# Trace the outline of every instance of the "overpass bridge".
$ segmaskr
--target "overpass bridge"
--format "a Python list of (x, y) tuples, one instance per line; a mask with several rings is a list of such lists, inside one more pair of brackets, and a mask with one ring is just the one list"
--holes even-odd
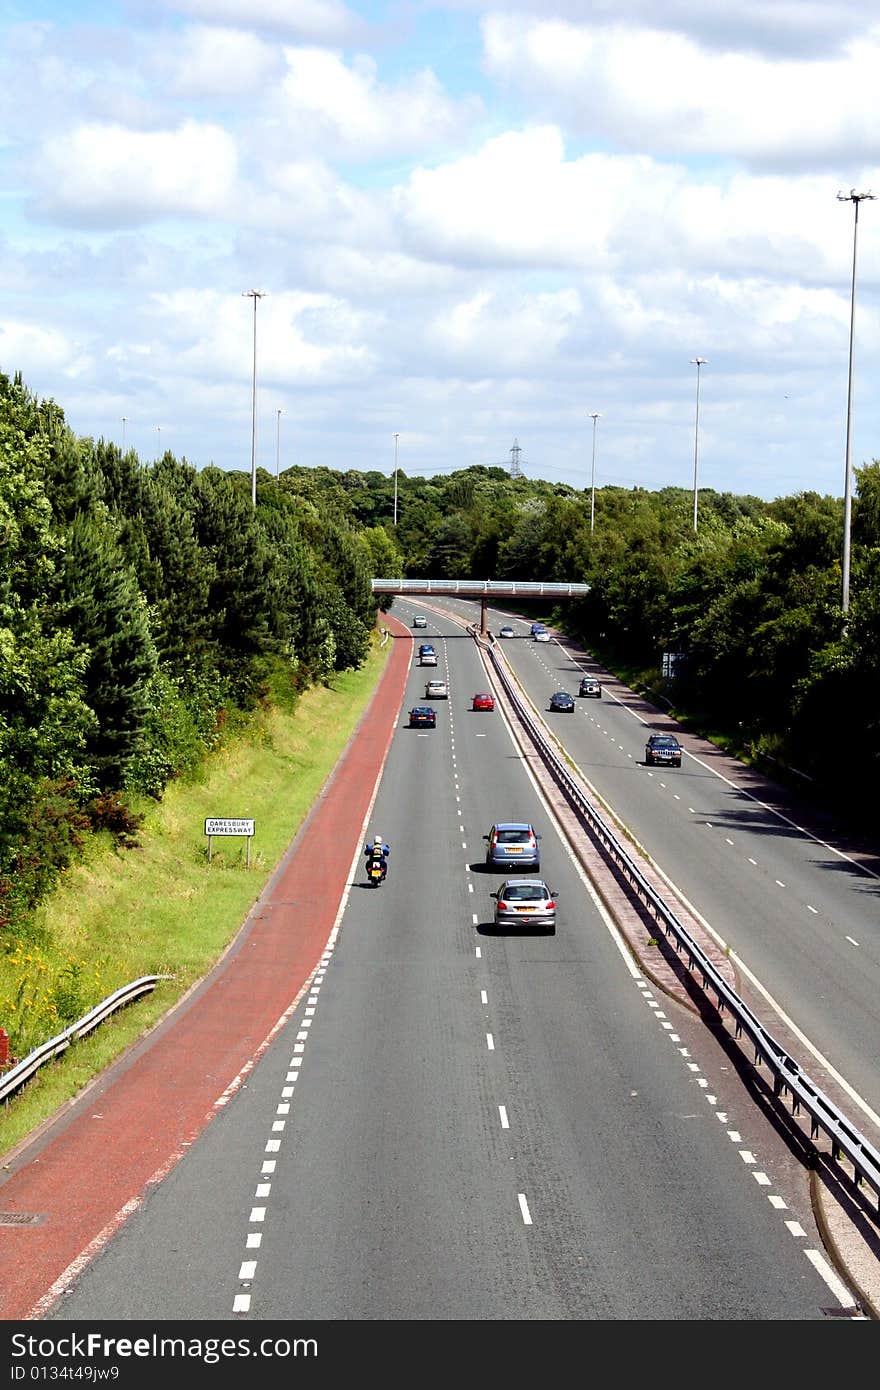
[(395, 578), (391, 579), (372, 579), (371, 584), (373, 593), (398, 595), (479, 598), (481, 603), (480, 631), (484, 636), (487, 630), (486, 615), (489, 602), (501, 598), (542, 598), (554, 601), (584, 597), (591, 589), (586, 583), (555, 583), (539, 581), (458, 579), (454, 580), (438, 580), (415, 578)]

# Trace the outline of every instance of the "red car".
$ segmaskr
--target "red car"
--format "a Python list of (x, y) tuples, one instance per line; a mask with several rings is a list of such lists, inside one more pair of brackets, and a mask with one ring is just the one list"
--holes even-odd
[(494, 697), (488, 693), (483, 692), (474, 694), (472, 705), (473, 710), (493, 711), (495, 706)]

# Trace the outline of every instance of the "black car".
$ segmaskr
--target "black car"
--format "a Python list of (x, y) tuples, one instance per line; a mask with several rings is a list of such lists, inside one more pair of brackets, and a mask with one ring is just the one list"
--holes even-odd
[(436, 728), (436, 714), (434, 708), (430, 706), (416, 706), (409, 711), (409, 727), (417, 727)]
[(590, 676), (586, 676), (581, 679), (578, 693), (579, 697), (590, 697), (601, 698), (601, 684), (597, 677)]
[(649, 736), (646, 743), (645, 752), (645, 762), (647, 766), (658, 765), (672, 766), (680, 768), (682, 760), (682, 748), (674, 734), (658, 733)]
[(575, 700), (567, 691), (556, 691), (550, 698), (549, 709), (554, 712), (574, 712), (575, 708)]

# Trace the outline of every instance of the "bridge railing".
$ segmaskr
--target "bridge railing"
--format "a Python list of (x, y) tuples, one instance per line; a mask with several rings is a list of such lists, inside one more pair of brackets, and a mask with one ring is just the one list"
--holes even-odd
[(372, 593), (408, 593), (448, 595), (460, 594), (470, 596), (488, 595), (518, 597), (574, 598), (586, 595), (590, 590), (590, 586), (584, 583), (462, 579), (458, 580), (406, 578), (371, 579)]

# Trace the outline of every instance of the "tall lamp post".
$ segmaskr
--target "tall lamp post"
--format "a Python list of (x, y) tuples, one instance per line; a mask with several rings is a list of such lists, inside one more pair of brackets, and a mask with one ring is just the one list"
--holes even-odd
[(700, 389), (701, 369), (707, 362), (707, 358), (697, 357), (691, 360), (691, 364), (697, 366), (696, 404), (695, 427), (694, 462), (693, 507), (693, 528), (696, 534), (697, 528), (698, 488), (699, 425), (700, 403)]
[(595, 472), (596, 450), (596, 438), (597, 422), (600, 417), (599, 413), (592, 413), (591, 416), (593, 423), (592, 448), (591, 487), (591, 501), (590, 526), (591, 534), (594, 528), (595, 506)]
[(126, 429), (127, 417), (121, 417), (122, 427), (122, 453), (125, 454), (126, 438)]
[(849, 609), (851, 517), (851, 434), (853, 390), (854, 334), (856, 297), (856, 266), (858, 215), (860, 201), (875, 199), (876, 195), (869, 191), (859, 192), (851, 188), (849, 195), (840, 192), (836, 195), (839, 201), (852, 201), (854, 208), (854, 225), (851, 294), (851, 305), (845, 457), (844, 530), (842, 566), (842, 610), (845, 615)]
[(242, 293), (242, 297), (253, 297), (254, 309), (253, 332), (253, 366), (252, 389), (252, 439), (251, 482), (252, 506), (256, 507), (256, 328), (257, 306), (258, 301), (266, 292), (253, 289)]
[(398, 444), (399, 434), (394, 432), (394, 439), (395, 443), (394, 452), (394, 511), (393, 516), (394, 526), (397, 527), (398, 501)]
[(276, 480), (279, 476), (280, 466), (280, 419), (282, 414), (285, 413), (281, 408), (277, 408), (276, 413)]
[(161, 458), (161, 425), (157, 425), (157, 441), (158, 439), (157, 448), (157, 458)]

